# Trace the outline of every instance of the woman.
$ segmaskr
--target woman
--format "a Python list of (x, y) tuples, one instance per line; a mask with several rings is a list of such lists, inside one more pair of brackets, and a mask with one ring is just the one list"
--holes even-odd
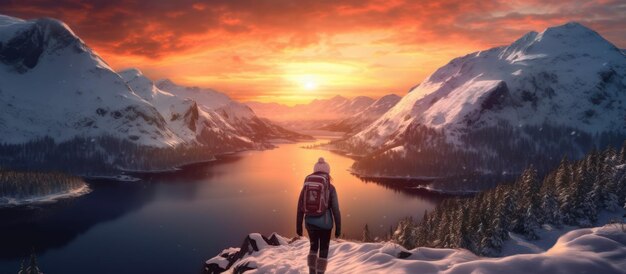
[[(302, 236), (302, 222), (305, 218), (306, 228), (309, 236), (310, 244), (310, 251), (307, 257), (307, 262), (310, 274), (321, 273), (325, 273), (327, 262), (329, 245), (333, 226), (333, 219), (335, 226), (335, 237), (338, 238), (341, 234), (341, 218), (338, 203), (337, 193), (331, 182), (330, 171), (330, 167), (324, 159), (320, 157), (314, 167), (314, 172), (305, 179), (305, 186), (301, 192), (298, 202), (297, 215), (297, 232), (298, 236)], [(307, 188), (306, 183), (311, 178), (321, 178), (325, 178), (324, 184), (327, 184), (328, 200), (322, 199), (320, 208), (326, 208), (318, 214), (305, 214), (305, 211), (310, 210), (307, 203), (304, 199), (304, 194)], [(315, 194), (311, 197), (315, 198)]]

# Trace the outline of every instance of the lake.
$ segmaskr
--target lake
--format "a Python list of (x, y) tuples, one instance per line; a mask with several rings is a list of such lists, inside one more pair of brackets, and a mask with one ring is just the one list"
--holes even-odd
[(331, 166), (331, 172), (338, 195), (343, 224), (343, 232), (347, 238), (360, 239), (364, 225), (368, 224), (374, 235), (383, 237), (400, 218), (411, 216), (419, 220), (425, 210), (431, 210), (443, 198), (432, 194), (400, 190), (372, 182), (364, 182), (347, 171), (353, 162), (350, 158), (324, 150), (309, 150), (300, 147), (311, 143), (279, 144), (277, 149), (261, 151), (248, 151), (221, 157), (215, 162), (190, 166), (177, 173), (146, 175), (143, 181), (130, 183), (105, 181), (89, 181), (93, 192), (78, 198), (64, 200), (50, 204), (0, 210), (0, 273), (18, 273), (20, 261), (32, 251), (36, 251), (41, 271), (48, 273), (200, 273), (204, 262), (227, 247), (239, 247), (247, 233), (259, 232), (265, 235), (275, 232), (287, 237), (294, 237), (297, 199), (305, 176), (312, 172), (313, 164), (322, 155)]

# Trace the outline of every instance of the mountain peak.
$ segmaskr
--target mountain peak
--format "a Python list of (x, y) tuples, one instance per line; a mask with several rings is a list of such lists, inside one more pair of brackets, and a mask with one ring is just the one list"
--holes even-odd
[(18, 18), (0, 14), (0, 26), (4, 26), (14, 24), (23, 23), (26, 21)]
[(41, 58), (68, 49), (72, 52), (76, 53), (91, 52), (66, 24), (58, 20), (50, 18), (43, 18), (32, 20), (23, 20), (7, 16), (0, 16), (0, 42), (3, 46), (0, 50), (0, 62), (13, 67), (19, 73), (24, 73), (38, 65)]
[(159, 86), (177, 86), (177, 84), (172, 81), (172, 80), (168, 78), (166, 78), (156, 81), (156, 85)]
[(328, 100), (334, 101), (340, 100), (344, 100), (348, 99), (340, 95), (336, 95), (334, 96)]
[(578, 22), (572, 21), (561, 25), (549, 27), (544, 30), (543, 33), (567, 33), (571, 34), (584, 33), (596, 33), (596, 32), (582, 24)]
[[(124, 69), (118, 72), (118, 74), (125, 76), (137, 77), (143, 76), (143, 74), (140, 69), (136, 68), (126, 68), (128, 69)], [(123, 77), (125, 78), (127, 77)]]
[(140, 81), (149, 85), (150, 86), (154, 86), (154, 82), (145, 75), (142, 72), (142, 71), (137, 68), (128, 68), (123, 70), (118, 72), (118, 73), (126, 82), (135, 81)]
[[(568, 59), (572, 56), (584, 55), (589, 56), (594, 56), (600, 59), (612, 59), (606, 54), (622, 53), (613, 44), (605, 39), (595, 31), (577, 22), (570, 22), (565, 24), (547, 28), (540, 33), (532, 31), (523, 36), (510, 45), (505, 47), (500, 54), (500, 58), (505, 59), (511, 62), (525, 61), (531, 59), (562, 56), (562, 59)], [(495, 48), (490, 51), (497, 50), (501, 48)]]

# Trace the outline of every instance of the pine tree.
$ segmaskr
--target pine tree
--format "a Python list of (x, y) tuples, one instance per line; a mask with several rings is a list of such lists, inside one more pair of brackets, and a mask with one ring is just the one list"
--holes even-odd
[(619, 165), (619, 161), (617, 153), (611, 146), (603, 154), (603, 160), (600, 173), (599, 178), (603, 187), (601, 202), (600, 206), (610, 211), (614, 211), (619, 209), (618, 188), (618, 181), (616, 177), (615, 166)]
[(626, 164), (626, 141), (625, 139), (624, 144), (622, 144), (622, 149), (620, 149), (619, 154), (619, 163), (622, 164)]
[(598, 193), (594, 193), (594, 185), (597, 181), (597, 175), (599, 154), (594, 150), (583, 160), (580, 169), (582, 173), (579, 178), (577, 193), (577, 200), (580, 204), (578, 210), (583, 212), (579, 216), (580, 225), (585, 227), (592, 226), (597, 221), (597, 199), (601, 194), (601, 186), (598, 187)]
[(398, 226), (394, 234), (394, 242), (395, 242), (408, 249), (411, 249), (415, 247), (415, 236), (414, 229), (415, 225), (414, 225), (412, 217), (408, 217), (401, 220), (398, 224)]
[(19, 269), (18, 274), (27, 274), (26, 260), (24, 258), (21, 262), (20, 267), (20, 271)]
[(29, 264), (26, 268), (24, 274), (42, 274), (39, 269), (38, 264), (34, 250), (31, 254), (29, 262)]
[(415, 235), (416, 246), (427, 246), (428, 244), (428, 219), (429, 219), (427, 210), (425, 210), (422, 219), (418, 225), (416, 229), (416, 237)]
[(368, 224), (366, 224), (363, 231), (362, 241), (367, 243), (375, 241), (369, 229)]
[(464, 201), (464, 205), (460, 207), (461, 213), (461, 219), (459, 232), (459, 236), (458, 247), (472, 250), (473, 247), (472, 240), (470, 236), (474, 232), (470, 230), (470, 221), (471, 215), (469, 214), (469, 210)]
[(527, 239), (531, 240), (535, 240), (539, 238), (536, 232), (539, 227), (539, 224), (537, 220), (536, 213), (538, 211), (535, 207), (535, 205), (531, 204), (528, 208), (524, 217), (524, 222), (523, 233)]
[(564, 157), (558, 167), (556, 171), (555, 178), (555, 183), (556, 191), (558, 195), (558, 199), (561, 206), (561, 213), (569, 212), (570, 202), (571, 199), (569, 190), (573, 180), (571, 166), (566, 157)]
[(553, 174), (547, 177), (544, 181), (541, 193), (542, 193), (542, 202), (541, 206), (543, 213), (543, 219), (541, 222), (545, 223), (549, 223), (559, 227), (562, 225), (562, 217), (560, 212), (560, 208), (558, 198), (556, 191), (556, 186), (555, 179)]
[(540, 209), (539, 192), (540, 186), (537, 177), (537, 171), (532, 166), (524, 171), (520, 179), (516, 184), (516, 186), (520, 191), (520, 198), (514, 216), (514, 227), (513, 231), (523, 234), (530, 238), (536, 237), (533, 227), (537, 225), (537, 221), (538, 217), (541, 213)]

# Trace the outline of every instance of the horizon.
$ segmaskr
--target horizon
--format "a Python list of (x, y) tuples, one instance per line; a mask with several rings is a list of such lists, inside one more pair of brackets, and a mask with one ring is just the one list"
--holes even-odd
[(392, 93), (402, 95), (452, 58), (478, 51), (509, 44), (529, 31), (541, 31), (548, 27), (576, 21), (592, 29), (620, 48), (626, 48), (626, 38), (622, 35), (626, 29), (626, 6), (618, 2), (552, 3), (535, 2), (520, 4), (481, 1), (469, 3), (461, 1), (418, 3), (403, 1), (346, 1), (329, 3), (316, 1), (282, 2), (217, 1), (210, 3), (196, 1), (158, 2), (154, 4), (120, 0), (77, 3), (70, 1), (57, 1), (46, 3), (30, 1), (10, 2), (0, 8), (0, 13), (24, 19), (53, 17), (66, 23), (116, 71), (136, 66), (153, 80), (167, 78), (182, 85), (211, 88), (225, 93), (237, 101), (275, 102), (291, 106), (338, 95), (353, 97), (360, 95), (376, 98)]

